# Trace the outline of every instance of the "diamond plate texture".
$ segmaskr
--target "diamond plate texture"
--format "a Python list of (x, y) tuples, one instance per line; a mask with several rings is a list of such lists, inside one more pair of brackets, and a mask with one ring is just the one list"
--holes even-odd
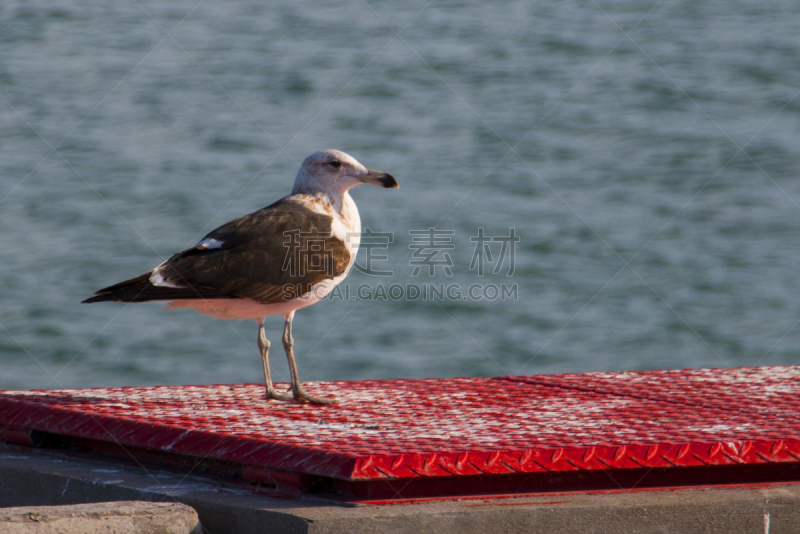
[(800, 367), (758, 367), (748, 368), (551, 375), (508, 377), (309, 383), (310, 394), (338, 398), (339, 405), (317, 406), (263, 400), (263, 385), (172, 386), (0, 392), (0, 436), (11, 442), (20, 442), (19, 436), (33, 430), (182, 455), (235, 462), (249, 468), (270, 468), (353, 481), (530, 473), (788, 463), (800, 463)]

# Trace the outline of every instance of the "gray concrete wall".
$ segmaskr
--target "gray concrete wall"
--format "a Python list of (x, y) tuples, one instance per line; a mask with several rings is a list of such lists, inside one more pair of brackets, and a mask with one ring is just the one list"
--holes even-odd
[(114, 533), (147, 534), (202, 534), (202, 529), (197, 514), (191, 507), (176, 503), (162, 503), (121, 501), (117, 502), (35, 507), (29, 506), (5, 508), (0, 509), (0, 531), (4, 534), (110, 534)]
[(316, 498), (281, 500), (258, 495), (246, 490), (201, 478), (69, 457), (12, 446), (0, 445), (0, 506), (46, 505), (125, 500), (184, 503), (196, 509), (205, 532), (210, 534), (315, 533), (400, 533), (419, 534), (527, 532), (547, 534), (570, 533), (700, 533), (717, 532), (775, 534), (800, 532), (800, 483), (736, 488), (554, 494), (512, 499), (477, 499), (441, 501), (420, 504), (366, 505), (338, 504)]

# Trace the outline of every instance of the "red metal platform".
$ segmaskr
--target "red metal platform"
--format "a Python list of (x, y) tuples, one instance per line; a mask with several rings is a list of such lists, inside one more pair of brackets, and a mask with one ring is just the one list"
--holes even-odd
[(143, 465), (160, 464), (196, 474), (206, 473), (279, 495), (314, 494), (346, 499), (377, 500), (537, 492), (800, 480), (800, 367), (756, 367), (750, 368), (552, 375), (510, 377), (311, 383), (307, 388), (311, 394), (338, 398), (339, 405), (317, 406), (263, 400), (262, 385), (225, 385), (0, 392), (0, 439), (16, 444), (57, 448), (76, 454), (90, 453)]

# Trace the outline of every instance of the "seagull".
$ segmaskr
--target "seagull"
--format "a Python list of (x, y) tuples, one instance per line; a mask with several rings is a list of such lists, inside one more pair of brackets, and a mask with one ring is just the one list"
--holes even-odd
[[(335, 404), (336, 399), (312, 397), (302, 388), (293, 351), (292, 322), (295, 312), (319, 301), (347, 276), (355, 261), (360, 242), (361, 226), (359, 212), (348, 190), (362, 183), (397, 189), (399, 184), (392, 175), (367, 168), (351, 156), (341, 151), (329, 149), (316, 152), (304, 160), (297, 174), (291, 194), (264, 208), (226, 223), (208, 234), (193, 247), (176, 253), (145, 274), (99, 290), (82, 303), (168, 301), (167, 309), (188, 308), (217, 319), (254, 319), (258, 325), (258, 345), (262, 359), (267, 399), (317, 404)], [(291, 376), (291, 395), (277, 392), (272, 383), (268, 358), (270, 343), (266, 337), (264, 325), (265, 317), (281, 314), (284, 320), (283, 341)]]

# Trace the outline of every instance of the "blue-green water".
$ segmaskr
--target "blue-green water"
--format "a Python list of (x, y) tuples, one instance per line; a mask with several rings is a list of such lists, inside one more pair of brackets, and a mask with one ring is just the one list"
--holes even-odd
[[(0, 14), (0, 389), (261, 381), (254, 322), (221, 322), (187, 311), (163, 312), (161, 304), (79, 304), (96, 289), (144, 272), (223, 222), (266, 205), (289, 191), (300, 160), (318, 148), (340, 148), (371, 167), (392, 173), (402, 185), (399, 191), (360, 187), (354, 191), (364, 226), (396, 236), (387, 251), (394, 276), (380, 279), (356, 272), (347, 279), (353, 289), (362, 284), (517, 284), (518, 300), (330, 300), (299, 312), (295, 321), (296, 351), (303, 380), (492, 375), (606, 370), (783, 364), (800, 363), (800, 136), (800, 4), (789, 1), (596, 1), (398, 4), (357, 1), (337, 3), (185, 0), (168, 2), (51, 0), (2, 3)], [(453, 275), (412, 276), (411, 229), (453, 230)], [(492, 236), (518, 234), (514, 273), (478, 276), (469, 266), (479, 227)], [(278, 378), (288, 377), (279, 342), (272, 345)], [(272, 341), (279, 340), (280, 318), (268, 321)]]

